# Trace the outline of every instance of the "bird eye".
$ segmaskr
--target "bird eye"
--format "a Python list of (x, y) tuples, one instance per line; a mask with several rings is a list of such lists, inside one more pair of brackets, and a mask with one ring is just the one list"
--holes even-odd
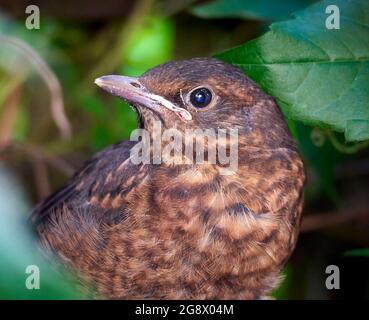
[(194, 107), (199, 108), (203, 108), (205, 107), (211, 102), (212, 98), (212, 94), (210, 90), (206, 88), (202, 87), (203, 88), (198, 88), (192, 91), (190, 95), (190, 101)]

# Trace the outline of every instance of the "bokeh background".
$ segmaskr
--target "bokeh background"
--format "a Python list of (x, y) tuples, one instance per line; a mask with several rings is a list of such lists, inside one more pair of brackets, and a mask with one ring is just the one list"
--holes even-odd
[[(247, 42), (265, 33), (272, 22), (288, 18), (291, 12), (304, 8), (314, 1), (223, 1), (222, 15), (202, 6), (205, 1), (185, 0), (158, 0), (116, 1), (112, 0), (52, 1), (0, 0), (0, 298), (76, 298), (74, 292), (42, 261), (35, 248), (26, 226), (22, 223), (32, 206), (64, 183), (93, 153), (110, 144), (129, 137), (130, 132), (136, 127), (136, 115), (125, 103), (102, 92), (93, 83), (97, 76), (114, 73), (135, 76), (158, 64), (169, 60), (208, 56)], [(306, 188), (304, 218), (301, 235), (296, 249), (284, 271), (286, 278), (282, 286), (274, 294), (277, 299), (367, 299), (369, 294), (369, 246), (369, 145), (345, 144), (342, 133), (324, 134), (324, 129), (288, 120), (306, 164), (308, 178)], [(45, 265), (48, 276), (43, 279), (43, 289), (36, 293), (24, 291), (25, 266), (34, 263)], [(41, 14), (40, 29), (28, 30), (25, 26), (26, 15), (25, 8), (31, 4), (39, 6)], [(340, 290), (327, 290), (325, 283), (327, 266), (334, 264), (340, 268)], [(240, 11), (239, 3), (248, 3), (247, 10)]]

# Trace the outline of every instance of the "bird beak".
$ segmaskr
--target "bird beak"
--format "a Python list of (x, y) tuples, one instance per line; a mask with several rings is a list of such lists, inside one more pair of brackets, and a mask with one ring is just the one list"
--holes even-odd
[(159, 112), (163, 108), (173, 111), (176, 114), (183, 120), (187, 121), (192, 119), (192, 115), (186, 110), (177, 106), (168, 100), (159, 95), (149, 92), (141, 82), (137, 78), (115, 75), (101, 76), (95, 80), (95, 84), (113, 95), (120, 97), (129, 103), (146, 107), (154, 111)]

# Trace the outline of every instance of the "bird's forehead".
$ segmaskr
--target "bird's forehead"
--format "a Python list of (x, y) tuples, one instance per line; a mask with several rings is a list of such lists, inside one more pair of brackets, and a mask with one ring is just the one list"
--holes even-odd
[(180, 89), (184, 90), (193, 88), (199, 85), (206, 85), (206, 84), (221, 88), (238, 82), (244, 82), (246, 79), (242, 71), (230, 65), (215, 59), (209, 58), (195, 58), (195, 59), (180, 61), (169, 62), (158, 66), (149, 70), (142, 75), (140, 79), (149, 89), (154, 91), (157, 93), (167, 93), (176, 92)]

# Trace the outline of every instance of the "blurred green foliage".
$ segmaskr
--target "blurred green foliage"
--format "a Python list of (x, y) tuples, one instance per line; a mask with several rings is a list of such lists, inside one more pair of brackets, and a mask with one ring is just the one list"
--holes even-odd
[[(90, 70), (80, 56), (86, 56), (85, 50), (80, 49), (81, 44), (89, 41), (87, 32), (75, 24), (66, 25), (61, 21), (48, 19), (43, 21), (41, 29), (37, 32), (29, 32), (23, 25), (4, 17), (0, 17), (0, 34), (23, 41), (34, 48), (56, 71), (63, 85), (67, 111), (74, 125), (75, 135), (73, 139), (78, 145), (61, 142), (44, 147), (49, 151), (59, 153), (69, 152), (69, 148), (80, 148), (83, 144), (89, 146), (92, 152), (124, 138), (128, 137), (137, 124), (136, 114), (127, 104), (118, 99), (108, 99), (94, 88), (93, 78), (85, 88), (81, 79), (89, 76)], [(20, 186), (4, 167), (0, 167), (0, 251), (0, 299), (72, 299), (85, 297), (75, 287), (69, 284), (68, 278), (62, 277), (62, 271), (53, 268), (41, 257), (25, 222), (29, 206), (23, 206), (26, 202)], [(106, 46), (104, 50), (114, 50), (119, 55), (118, 64), (114, 67), (117, 73), (135, 76), (139, 75), (149, 68), (166, 61), (172, 58), (174, 42), (174, 26), (170, 19), (144, 12), (142, 17), (132, 26), (129, 35), (123, 43), (116, 43)], [(38, 94), (48, 95), (47, 89), (40, 82), (40, 72), (32, 62), (32, 57), (27, 57), (21, 49), (8, 42), (1, 41), (0, 54), (0, 99), (0, 114), (4, 111), (6, 100), (11, 92), (21, 83), (33, 98), (20, 100), (13, 120), (11, 136), (12, 141), (28, 143), (38, 137), (32, 137), (33, 122), (26, 104), (32, 104), (33, 99), (44, 104), (43, 114), (50, 112), (45, 105), (45, 99)], [(28, 290), (24, 284), (27, 278), (26, 269), (30, 264), (40, 267), (40, 290)], [(90, 46), (99, 48), (104, 42), (97, 37)], [(117, 25), (115, 22), (112, 26), (113, 31), (125, 28), (127, 23)], [(51, 130), (48, 124), (46, 130)], [(101, 59), (106, 58), (104, 53)], [(112, 69), (105, 72), (110, 73)]]
[(166, 62), (172, 58), (174, 46), (174, 26), (171, 20), (158, 16), (147, 16), (142, 23), (138, 26), (136, 28), (129, 39), (122, 53), (122, 60), (124, 63), (119, 72), (122, 74), (133, 76), (138, 76), (149, 69), (159, 64)]
[[(28, 203), (22, 190), (12, 175), (8, 172), (4, 166), (0, 164), (0, 255), (0, 299), (74, 299), (82, 297), (81, 293), (77, 293), (76, 288), (69, 284), (65, 277), (63, 277), (61, 272), (51, 267), (40, 254), (30, 233), (29, 227), (25, 223), (25, 215), (29, 209)], [(39, 266), (40, 272), (40, 289), (29, 290), (26, 286), (26, 279), (30, 274), (26, 273), (26, 268), (31, 265)]]

